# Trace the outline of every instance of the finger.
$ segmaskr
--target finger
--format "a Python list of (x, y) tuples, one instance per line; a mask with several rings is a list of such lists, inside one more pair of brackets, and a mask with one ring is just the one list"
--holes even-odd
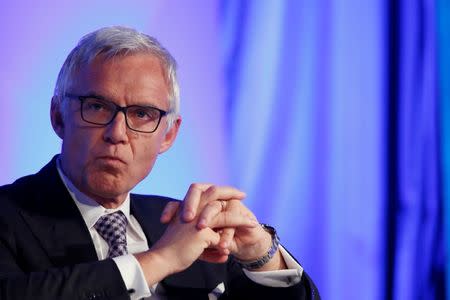
[(210, 228), (206, 228), (201, 231), (201, 233), (203, 236), (204, 242), (205, 240), (207, 244), (204, 248), (204, 249), (211, 248), (217, 248), (220, 241), (220, 234), (216, 232)]
[(241, 200), (245, 198), (246, 194), (243, 192), (233, 187), (229, 186), (217, 186), (211, 185), (213, 186), (208, 187), (204, 193), (203, 194), (203, 200), (208, 203), (212, 201), (221, 200), (225, 200), (236, 199)]
[(165, 207), (161, 215), (160, 219), (161, 223), (165, 224), (170, 222), (176, 214), (179, 207), (181, 203), (178, 201), (170, 201)]
[(210, 228), (216, 228), (239, 227), (245, 227), (252, 228), (258, 226), (259, 222), (252, 216), (250, 216), (236, 212), (230, 211), (224, 211), (215, 216), (207, 225)]
[(197, 228), (200, 229), (206, 228), (213, 218), (215, 217), (222, 211), (223, 207), (222, 203), (225, 203), (225, 201), (212, 201), (205, 206), (199, 216), (198, 221)]
[(228, 250), (229, 245), (230, 245), (232, 240), (234, 236), (235, 230), (234, 228), (224, 228), (221, 233), (220, 236), (219, 248)]
[(208, 248), (200, 255), (199, 259), (205, 261), (212, 263), (224, 263), (228, 260), (230, 252), (229, 250), (226, 254), (221, 253), (223, 252), (217, 249), (213, 248)]
[[(198, 217), (198, 221), (197, 228), (200, 229), (212, 226), (212, 220), (218, 216), (223, 212), (226, 212), (226, 214), (222, 214), (220, 218), (225, 218), (228, 216), (234, 216), (239, 215), (246, 218), (251, 221), (254, 220), (256, 221), (256, 217), (244, 206), (240, 200), (232, 199), (225, 201), (226, 200), (216, 201), (210, 202), (203, 210)], [(224, 224), (228, 222), (227, 220), (223, 220)], [(229, 220), (233, 222), (234, 219)]]
[[(199, 229), (207, 227), (208, 222), (221, 211), (225, 210), (225, 207), (217, 205), (222, 204), (226, 204), (225, 200), (229, 201), (233, 200), (238, 201), (242, 200), (246, 195), (245, 193), (233, 187), (227, 186), (211, 186), (202, 194), (202, 201), (208, 203), (209, 203), (202, 211), (199, 217), (198, 226)], [(216, 201), (220, 199), (222, 201)]]
[(183, 204), (181, 215), (183, 221), (188, 222), (192, 221), (196, 217), (197, 211), (203, 192), (207, 190), (212, 184), (204, 184), (194, 183), (196, 184), (191, 184), (186, 195), (184, 199)]

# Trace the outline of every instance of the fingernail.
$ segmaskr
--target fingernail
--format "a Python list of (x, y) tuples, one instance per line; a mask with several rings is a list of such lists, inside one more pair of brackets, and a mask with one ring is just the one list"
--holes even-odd
[(193, 212), (189, 211), (186, 211), (184, 214), (184, 218), (188, 220), (190, 220), (194, 217)]
[(168, 216), (169, 217), (167, 212), (164, 212), (160, 218), (161, 223), (162, 222), (166, 222), (168, 220)]
[(204, 228), (207, 227), (206, 221), (207, 220), (202, 218), (198, 223), (198, 225), (200, 228)]

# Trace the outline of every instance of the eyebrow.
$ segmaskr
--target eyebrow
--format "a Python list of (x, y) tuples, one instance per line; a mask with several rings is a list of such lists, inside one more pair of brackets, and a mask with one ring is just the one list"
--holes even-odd
[[(99, 93), (93, 91), (89, 91), (84, 95), (82, 96), (87, 97), (91, 97), (106, 101), (111, 102), (117, 105), (119, 105), (113, 101), (110, 97), (104, 96)], [(162, 109), (153, 104), (135, 103), (136, 104), (131, 104), (126, 106), (135, 106), (148, 107), (160, 109)]]
[(99, 93), (92, 91), (87, 92), (85, 95), (82, 96), (87, 97), (92, 97), (112, 102), (109, 97), (106, 97), (102, 95)]

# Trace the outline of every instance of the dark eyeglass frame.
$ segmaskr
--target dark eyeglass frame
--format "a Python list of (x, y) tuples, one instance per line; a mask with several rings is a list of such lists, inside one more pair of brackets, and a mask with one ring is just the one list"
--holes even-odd
[[(96, 125), (101, 125), (105, 126), (111, 124), (116, 117), (119, 112), (123, 112), (125, 117), (125, 123), (129, 129), (137, 132), (146, 133), (151, 133), (155, 132), (158, 128), (160, 124), (162, 118), (170, 113), (169, 111), (165, 111), (155, 107), (151, 106), (133, 105), (125, 106), (121, 106), (109, 100), (108, 100), (101, 96), (95, 95), (84, 95), (86, 96), (70, 94), (65, 94), (65, 97), (72, 99), (76, 99), (80, 101), (80, 112), (82, 120), (88, 123)], [(127, 110), (135, 107), (147, 108), (153, 109), (159, 112), (159, 118), (155, 127), (153, 131), (144, 131), (135, 129), (130, 126), (128, 122)], [(89, 121), (85, 119), (83, 111), (84, 102), (89, 98), (90, 98), (102, 101), (112, 105), (115, 107), (115, 111), (111, 118), (111, 120), (105, 123), (101, 123)]]

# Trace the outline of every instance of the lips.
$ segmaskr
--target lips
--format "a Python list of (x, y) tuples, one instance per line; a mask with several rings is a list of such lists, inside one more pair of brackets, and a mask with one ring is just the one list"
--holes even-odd
[(97, 157), (97, 159), (105, 162), (116, 163), (121, 163), (126, 164), (124, 160), (116, 156), (112, 156), (106, 155), (105, 156), (101, 156)]

